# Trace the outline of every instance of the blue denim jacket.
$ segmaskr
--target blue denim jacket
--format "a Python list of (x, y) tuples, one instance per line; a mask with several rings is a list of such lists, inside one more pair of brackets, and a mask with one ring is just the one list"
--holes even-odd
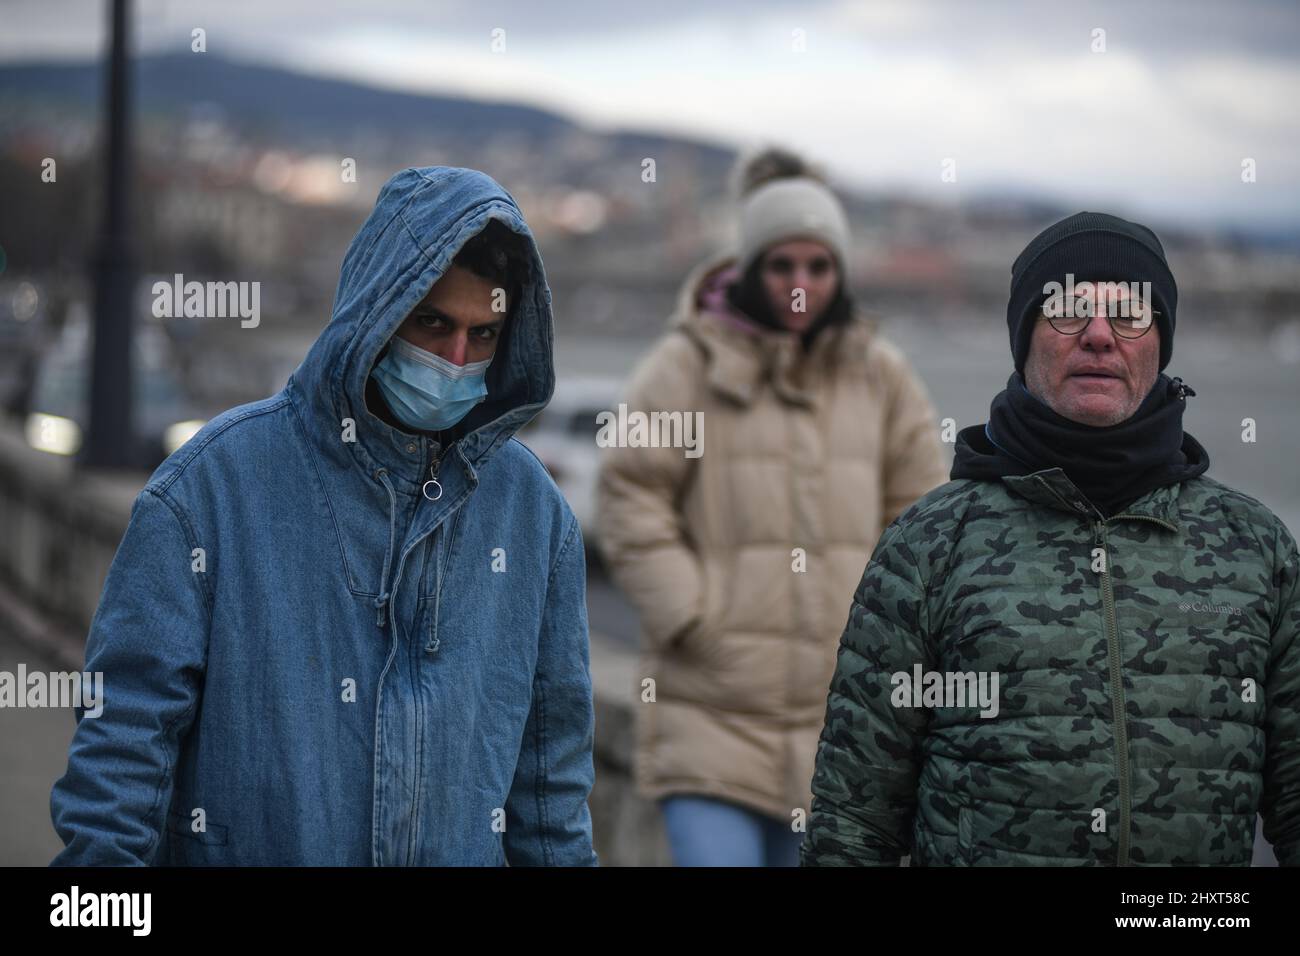
[(589, 672), (583, 539), (573, 513), (540, 462), (512, 435), (543, 408), (554, 392), (552, 301), (534, 244), (535, 274), (507, 323), (488, 374), (489, 397), (472, 411), (439, 466), (440, 500), (422, 496), (437, 443), (390, 427), (367, 410), (366, 380), (383, 347), (466, 241), (494, 218), (533, 241), (514, 199), (488, 176), (467, 169), (410, 168), (391, 178), (346, 254), (331, 320), (282, 392), (220, 414), (158, 468), (138, 497), (90, 627), (86, 669), (104, 673), (104, 713), (78, 719), (67, 771), (51, 791), (52, 817), (65, 846), (54, 864), (595, 865), (587, 798), (593, 782), (593, 708)]

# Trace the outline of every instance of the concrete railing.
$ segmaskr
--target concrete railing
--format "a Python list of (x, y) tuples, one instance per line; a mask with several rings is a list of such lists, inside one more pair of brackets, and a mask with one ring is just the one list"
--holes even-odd
[[(129, 521), (132, 505), (148, 476), (142, 473), (115, 475), (79, 472), (70, 460), (31, 449), (12, 420), (0, 423), (0, 583), (4, 584), (0, 610), (8, 624), (65, 668), (78, 669), (84, 665), (84, 644), (110, 565)], [(634, 794), (631, 773), (634, 734), (632, 705), (639, 700), (636, 655), (597, 634), (591, 634), (591, 657), (596, 719), (595, 753), (596, 783), (590, 799), (595, 846), (602, 865), (668, 865), (669, 859), (658, 810)]]
[(8, 419), (0, 428), (0, 577), (30, 608), (50, 620), (52, 630), (80, 633), (83, 640), (101, 595), (108, 569), (127, 525), (134, 500), (147, 475), (84, 475), (77, 472), (69, 459), (38, 451), (28, 446), (19, 428)]

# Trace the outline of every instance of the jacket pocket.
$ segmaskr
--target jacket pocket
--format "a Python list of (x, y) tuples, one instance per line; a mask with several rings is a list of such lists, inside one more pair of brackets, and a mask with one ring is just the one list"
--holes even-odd
[(211, 846), (226, 846), (228, 841), (228, 826), (205, 821), (205, 831), (195, 832), (192, 827), (192, 818), (187, 814), (172, 811), (169, 815), (168, 822), (168, 833)]
[(703, 636), (709, 633), (712, 628), (712, 616), (706, 606), (700, 613), (687, 627), (682, 630), (670, 646), (671, 650), (686, 654), (694, 654), (698, 648), (698, 643)]
[(710, 588), (710, 573), (705, 559), (695, 552), (694, 570), (695, 580), (699, 581), (699, 612), (692, 621), (678, 633), (668, 645), (668, 650), (677, 653), (693, 653), (699, 637), (706, 636), (714, 630), (718, 616), (715, 611), (716, 597), (714, 589)]
[(718, 584), (719, 570), (705, 558), (697, 555), (697, 573), (701, 589), (700, 612), (697, 618), (685, 629), (674, 643), (673, 649), (695, 657), (708, 655), (700, 653), (709, 646), (707, 642), (717, 639), (719, 628), (725, 625), (726, 595)]

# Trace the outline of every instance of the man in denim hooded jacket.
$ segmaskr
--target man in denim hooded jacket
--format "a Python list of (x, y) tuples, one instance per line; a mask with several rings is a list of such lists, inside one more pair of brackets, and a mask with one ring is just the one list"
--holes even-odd
[[(471, 170), (431, 167), (406, 169), (389, 180), (345, 257), (331, 321), (278, 395), (222, 413), (159, 467), (137, 499), (90, 629), (86, 668), (105, 674), (103, 715), (79, 718), (66, 774), (53, 786), (53, 824), (66, 845), (55, 864), (595, 865), (587, 798), (593, 782), (593, 709), (589, 673), (583, 540), (573, 513), (538, 460), (512, 436), (547, 404), (554, 390), (551, 297), (531, 234), (512, 197), (488, 176)], [(486, 377), (487, 395), (447, 432), (407, 428), (375, 396), (373, 373), (399, 329), (408, 330), (468, 240), (504, 228), (519, 236), (529, 265), (514, 287)]]

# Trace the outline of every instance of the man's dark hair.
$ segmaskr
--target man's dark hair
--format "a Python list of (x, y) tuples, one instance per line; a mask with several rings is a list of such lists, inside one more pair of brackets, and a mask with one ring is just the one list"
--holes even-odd
[(499, 220), (494, 219), (489, 221), (483, 230), (466, 242), (454, 258), (453, 263), (495, 283), (505, 290), (512, 309), (521, 289), (531, 274), (531, 257), (528, 241)]

